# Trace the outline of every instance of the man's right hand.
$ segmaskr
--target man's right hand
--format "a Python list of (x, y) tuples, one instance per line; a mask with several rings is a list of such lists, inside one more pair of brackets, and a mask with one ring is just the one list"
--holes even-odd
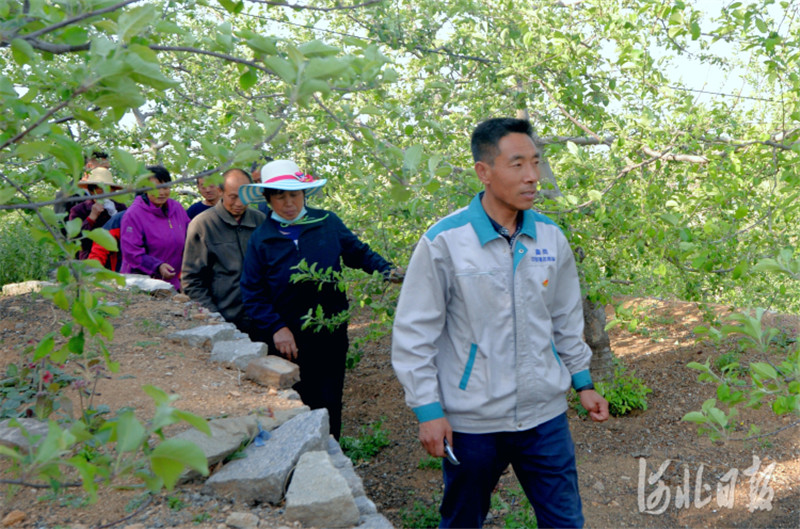
[(452, 429), (447, 419), (444, 417), (420, 423), (419, 430), (419, 438), (423, 446), (430, 455), (436, 457), (445, 457), (444, 446), (443, 440), (447, 438), (449, 444), (453, 447)]
[(284, 327), (273, 334), (273, 340), (276, 348), (285, 358), (292, 360), (296, 360), (298, 353), (298, 349), (292, 332), (288, 327)]

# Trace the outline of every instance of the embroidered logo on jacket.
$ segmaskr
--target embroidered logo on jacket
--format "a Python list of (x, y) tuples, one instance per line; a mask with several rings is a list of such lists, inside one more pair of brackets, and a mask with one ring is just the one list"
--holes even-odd
[(530, 257), (531, 261), (535, 263), (547, 263), (556, 261), (556, 257), (549, 253), (548, 249), (534, 249), (534, 255)]

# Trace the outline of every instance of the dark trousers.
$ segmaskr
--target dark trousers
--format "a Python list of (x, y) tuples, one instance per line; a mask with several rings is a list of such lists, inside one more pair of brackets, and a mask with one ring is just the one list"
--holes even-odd
[(440, 528), (481, 528), (489, 509), (491, 494), (503, 471), (511, 464), (535, 512), (539, 528), (570, 528), (583, 527), (584, 521), (578, 487), (574, 448), (565, 413), (528, 431), (475, 434), (453, 432), (453, 451), (461, 464), (457, 466), (444, 459), (443, 468), (445, 490), (440, 510), (442, 517)]
[[(342, 415), (342, 403), (346, 356), (349, 346), (346, 325), (331, 332), (318, 332), (292, 330), (298, 350), (298, 358), (292, 361), (300, 367), (300, 381), (293, 386), (300, 396), (303, 402), (312, 409), (327, 408), (329, 415), (330, 432), (338, 442), (341, 433)], [(269, 354), (278, 354), (271, 339), (267, 342), (270, 347)]]

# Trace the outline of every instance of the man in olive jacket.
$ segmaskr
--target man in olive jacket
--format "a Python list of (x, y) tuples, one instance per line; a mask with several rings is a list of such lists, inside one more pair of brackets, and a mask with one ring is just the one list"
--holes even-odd
[(193, 219), (188, 228), (183, 258), (181, 279), (183, 291), (193, 299), (214, 312), (219, 312), (226, 320), (235, 324), (244, 332), (250, 331), (243, 307), (240, 289), (240, 277), (244, 258), (250, 236), (265, 219), (265, 214), (246, 206), (240, 201), (238, 192), (241, 185), (252, 183), (250, 176), (242, 169), (230, 169), (223, 174), (222, 199), (213, 207), (203, 212)]

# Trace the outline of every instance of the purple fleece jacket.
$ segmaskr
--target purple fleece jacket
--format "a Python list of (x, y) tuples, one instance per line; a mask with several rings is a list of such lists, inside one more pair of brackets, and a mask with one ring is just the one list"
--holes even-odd
[(187, 227), (190, 219), (183, 208), (176, 200), (168, 199), (165, 205), (167, 211), (152, 204), (142, 196), (136, 198), (122, 219), (120, 244), (123, 261), (121, 273), (139, 273), (163, 280), (158, 271), (159, 266), (164, 262), (170, 265), (176, 270), (176, 277), (166, 280), (175, 286), (176, 290), (180, 290), (180, 274)]

